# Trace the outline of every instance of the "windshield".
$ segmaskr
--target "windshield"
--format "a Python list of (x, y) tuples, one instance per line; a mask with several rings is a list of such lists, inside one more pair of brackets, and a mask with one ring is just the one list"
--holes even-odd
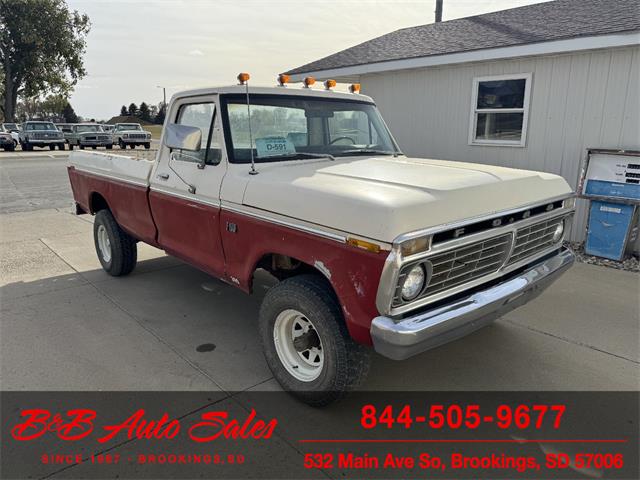
[(118, 125), (117, 128), (119, 130), (141, 130), (141, 126), (138, 124), (120, 124), (122, 125)]
[(78, 125), (76, 128), (77, 133), (92, 132), (98, 132), (102, 131), (99, 125)]
[(57, 131), (57, 129), (54, 125), (53, 123), (47, 123), (44, 122), (40, 123), (27, 123), (26, 126), (26, 130), (40, 130)]
[[(380, 116), (374, 104), (345, 100), (318, 99), (307, 97), (264, 95), (251, 95), (251, 113), (252, 147), (255, 161), (260, 162), (312, 158), (319, 156), (349, 156), (379, 154), (395, 154), (399, 152)], [(234, 163), (250, 163), (251, 157), (249, 127), (245, 95), (228, 95), (223, 98), (224, 120), (227, 124), (229, 160)]]
[(17, 131), (18, 129), (18, 128), (17, 124), (13, 123), (4, 123), (3, 126), (6, 131)]

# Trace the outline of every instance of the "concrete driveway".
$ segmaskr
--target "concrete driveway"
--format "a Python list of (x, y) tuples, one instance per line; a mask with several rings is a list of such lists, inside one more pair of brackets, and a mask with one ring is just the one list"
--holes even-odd
[[(259, 349), (256, 321), (260, 301), (270, 284), (269, 277), (260, 276), (254, 296), (247, 295), (149, 246), (139, 245), (139, 265), (129, 278), (112, 278), (101, 270), (93, 248), (92, 217), (71, 215), (71, 194), (66, 177), (65, 157), (23, 156), (0, 158), (0, 284), (1, 315), (0, 332), (0, 377), (3, 390), (213, 390), (278, 389)], [(538, 299), (475, 334), (401, 363), (375, 356), (365, 389), (403, 390), (638, 390), (639, 340), (639, 275), (580, 263)]]

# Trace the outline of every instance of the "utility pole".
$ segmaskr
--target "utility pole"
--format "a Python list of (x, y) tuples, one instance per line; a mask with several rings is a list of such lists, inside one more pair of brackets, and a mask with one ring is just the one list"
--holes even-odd
[(436, 23), (441, 22), (442, 20), (443, 0), (436, 0), (435, 20)]
[(163, 90), (163, 103), (166, 109), (166, 88), (162, 86), (157, 86), (157, 88), (162, 88)]

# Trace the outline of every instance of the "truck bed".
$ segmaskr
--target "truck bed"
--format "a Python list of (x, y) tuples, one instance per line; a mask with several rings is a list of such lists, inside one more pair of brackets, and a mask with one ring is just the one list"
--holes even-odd
[(70, 165), (81, 171), (139, 184), (149, 185), (149, 176), (154, 163), (156, 152), (155, 150), (132, 150), (127, 154), (81, 151), (72, 151), (69, 157)]
[(149, 203), (149, 178), (154, 164), (155, 152), (151, 150), (139, 151), (131, 150), (130, 154), (126, 155), (98, 152), (76, 151), (72, 152), (69, 159), (68, 172), (76, 206), (77, 213), (94, 213), (103, 208), (109, 208), (119, 225), (133, 237), (155, 246), (157, 245), (157, 230), (152, 215)]

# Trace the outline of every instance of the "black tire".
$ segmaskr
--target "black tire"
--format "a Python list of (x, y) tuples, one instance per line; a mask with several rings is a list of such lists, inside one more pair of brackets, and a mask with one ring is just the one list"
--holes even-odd
[(49, 148), (51, 151), (55, 150), (55, 145), (51, 144), (50, 146), (49, 144)]
[(95, 150), (97, 149), (97, 146), (92, 146), (92, 149)]
[(33, 151), (33, 145), (29, 144), (30, 143), (25, 143), (23, 147), (24, 150), (29, 151)]
[(85, 148), (85, 146), (81, 144), (77, 145), (79, 146), (79, 149), (84, 150)]
[(136, 145), (134, 144), (129, 144), (130, 149), (135, 149)]
[(113, 145), (107, 145), (105, 147), (107, 150), (111, 150), (113, 147)]
[(151, 146), (150, 143), (145, 143), (144, 146), (145, 149), (150, 149)]
[(13, 141), (14, 151), (15, 149), (15, 147), (16, 149), (18, 145), (18, 141), (14, 140)]
[[(267, 292), (260, 309), (259, 320), (260, 337), (263, 351), (267, 363), (273, 374), (283, 388), (307, 404), (314, 406), (325, 406), (343, 397), (361, 383), (366, 377), (369, 368), (370, 354), (369, 349), (353, 341), (349, 334), (342, 315), (339, 303), (331, 287), (325, 279), (318, 275), (300, 275), (282, 281)], [(274, 327), (279, 314), (291, 308), (303, 314), (312, 324), (320, 340), (324, 358), (324, 364), (318, 377), (311, 381), (303, 381), (296, 378), (284, 367), (277, 352), (274, 339)]]
[(74, 148), (73, 144), (69, 143), (69, 150), (73, 150)]
[(59, 150), (64, 151), (65, 149), (65, 144), (63, 143), (59, 144), (58, 145)]
[(126, 144), (121, 140), (123, 139), (119, 139), (118, 142), (120, 148), (122, 149), (126, 149)]
[[(137, 247), (136, 240), (121, 229), (109, 210), (104, 209), (99, 211), (96, 215), (94, 223), (94, 242), (98, 258), (104, 270), (109, 274), (113, 276), (123, 276), (129, 274), (135, 267), (137, 260)], [(101, 227), (104, 227), (109, 240), (111, 257), (106, 260), (100, 248), (98, 238)]]

